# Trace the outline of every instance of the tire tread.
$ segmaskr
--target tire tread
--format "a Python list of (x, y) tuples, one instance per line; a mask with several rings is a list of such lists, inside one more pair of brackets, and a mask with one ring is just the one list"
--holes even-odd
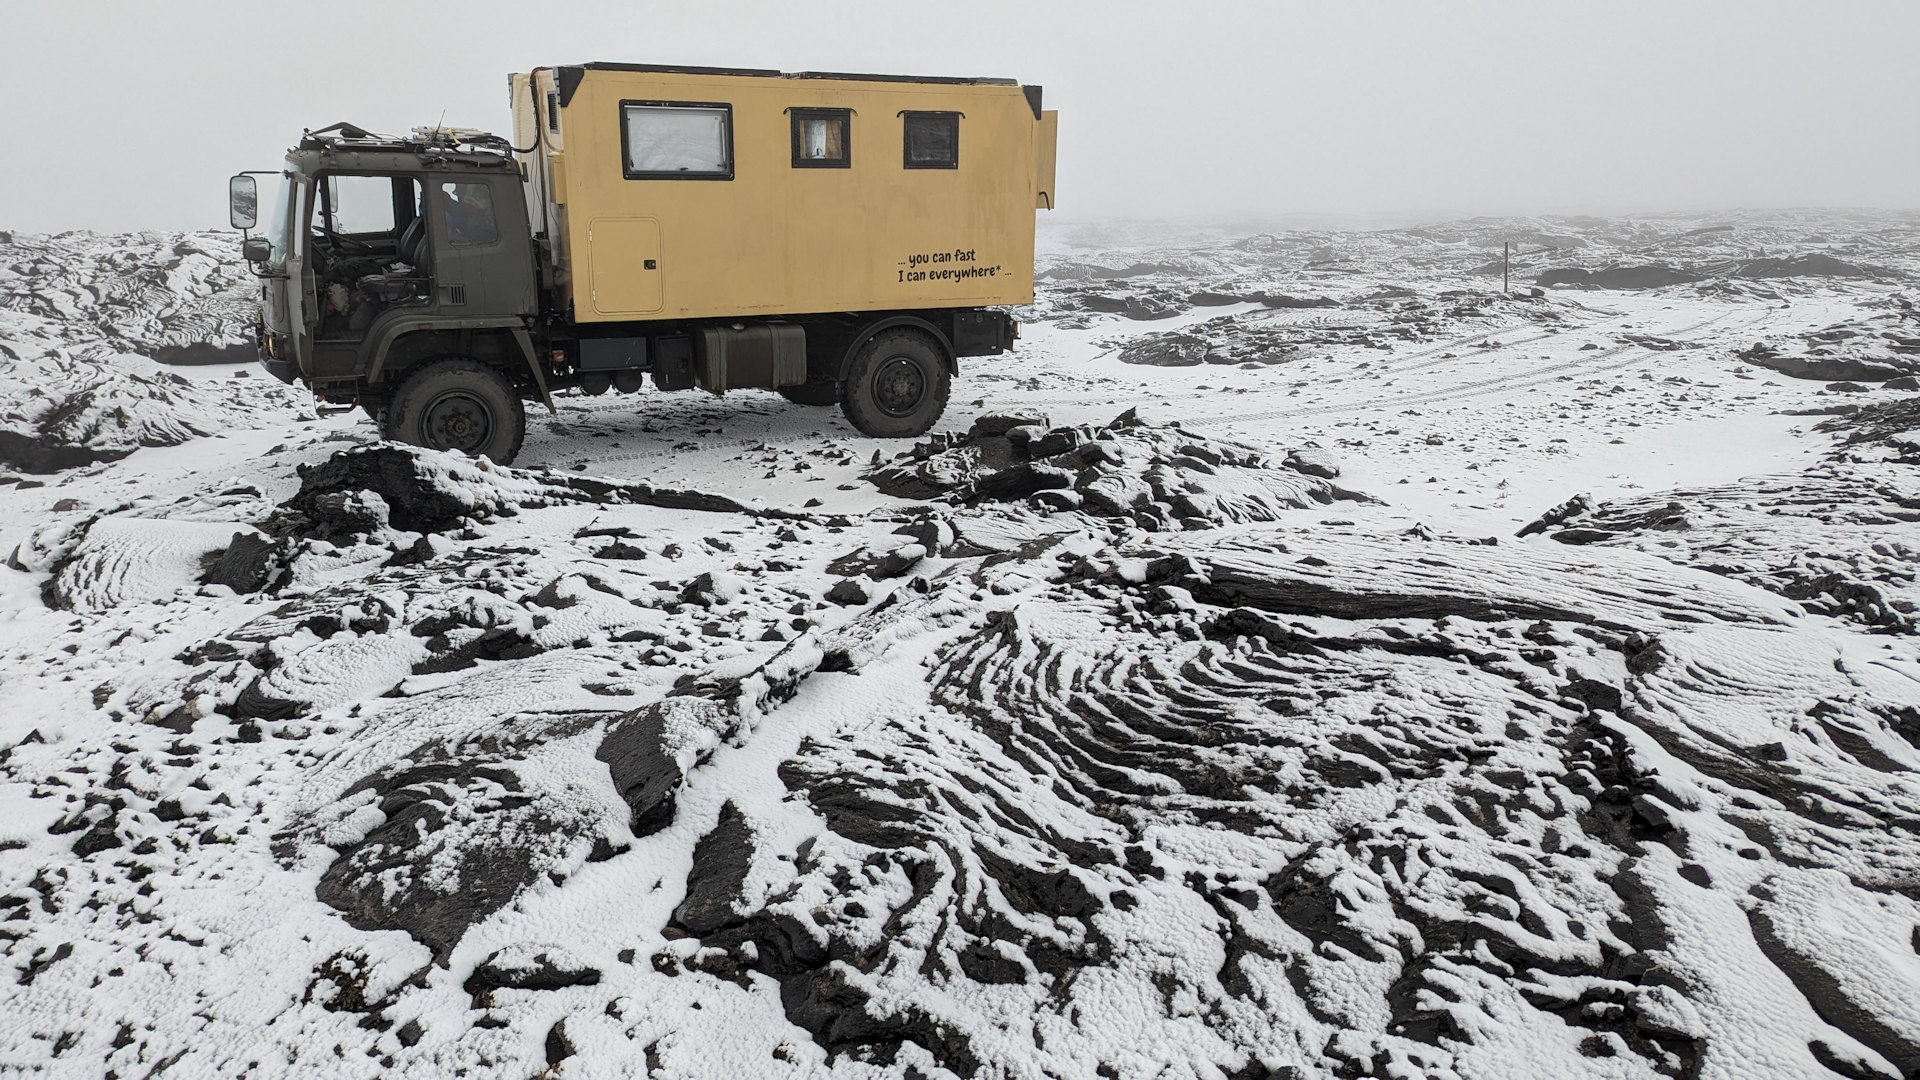
[[(484, 455), (502, 465), (511, 464), (523, 446), (526, 428), (524, 403), (510, 381), (496, 368), (468, 357), (446, 357), (420, 365), (411, 371), (388, 400), (381, 423), (383, 437), (412, 445), (425, 445), (417, 437), (410, 437), (407, 428), (417, 422), (417, 412), (436, 394), (452, 385), (463, 385), (470, 390), (490, 392), (504, 408), (504, 421), (510, 441), (498, 453), (483, 451)], [(502, 437), (497, 433), (493, 441), (498, 447)]]
[[(863, 344), (848, 365), (840, 390), (841, 409), (849, 422), (862, 433), (875, 438), (915, 438), (930, 430), (944, 412), (950, 394), (950, 376), (946, 351), (932, 335), (911, 327), (895, 327), (880, 332)], [(870, 401), (866, 390), (872, 367), (880, 358), (891, 355), (903, 343), (910, 343), (923, 351), (932, 368), (932, 383), (929, 396), (916, 417), (902, 418), (889, 417)]]

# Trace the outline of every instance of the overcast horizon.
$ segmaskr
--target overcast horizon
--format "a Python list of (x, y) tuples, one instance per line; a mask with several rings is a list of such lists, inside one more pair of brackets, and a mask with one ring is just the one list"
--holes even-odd
[(1146, 3), (940, 6), (835, 2), (798, 7), (722, 1), (699, 8), (601, 3), (502, 5), (332, 4), (318, 22), (234, 3), (181, 3), (162, 8), (126, 4), (13, 7), (0, 34), (0, 90), (29, 104), (1, 120), (0, 228), (33, 232), (224, 227), (224, 177), (274, 165), (303, 129), (346, 120), (388, 132), (436, 122), (505, 131), (507, 72), (591, 60), (1018, 78), (1045, 86), (1047, 107), (1060, 109), (1060, 220), (1407, 222), (1480, 215), (1660, 212), (1782, 208), (1920, 209), (1920, 69), (1908, 55), (1920, 34), (1920, 5), (1879, 1), (1810, 7), (1785, 3), (1614, 4), (1579, 11), (1526, 3), (1314, 5), (1209, 3), (1180, 14)]

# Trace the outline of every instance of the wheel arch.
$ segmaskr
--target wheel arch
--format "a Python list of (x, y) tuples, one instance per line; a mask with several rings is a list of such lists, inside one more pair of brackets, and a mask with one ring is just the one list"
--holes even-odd
[(509, 372), (522, 364), (544, 404), (553, 412), (554, 405), (530, 335), (522, 322), (516, 319), (416, 319), (392, 321), (369, 334), (363, 346), (364, 383), (371, 387), (392, 387), (420, 365), (449, 356), (462, 356), (493, 364)]
[(950, 336), (929, 320), (916, 315), (895, 314), (868, 323), (856, 333), (840, 357), (835, 372), (835, 379), (843, 379), (854, 356), (874, 338), (887, 330), (905, 327), (923, 331), (935, 340), (944, 358), (949, 375), (958, 375), (957, 357)]

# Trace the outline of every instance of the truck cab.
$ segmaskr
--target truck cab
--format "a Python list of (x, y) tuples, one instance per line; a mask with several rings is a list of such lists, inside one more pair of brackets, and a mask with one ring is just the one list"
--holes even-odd
[[(389, 404), (397, 375), (438, 354), (479, 360), (522, 375), (533, 391), (530, 348), (509, 356), (507, 348), (540, 313), (526, 212), (517, 171), (505, 153), (462, 144), (462, 134), (426, 134), (410, 140), (386, 139), (344, 125), (305, 136), (271, 182), (273, 195), (250, 254), (263, 280), (261, 334), (264, 364), (280, 379), (307, 383), (322, 400), (361, 406), (377, 419)], [(485, 450), (492, 417), (467, 415), (463, 424), (443, 406), (433, 443), (465, 450)]]

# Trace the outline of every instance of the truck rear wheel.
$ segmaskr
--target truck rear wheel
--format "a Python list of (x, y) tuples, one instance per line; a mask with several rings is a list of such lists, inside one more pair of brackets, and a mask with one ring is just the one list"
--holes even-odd
[(907, 327), (883, 331), (864, 344), (849, 363), (840, 390), (840, 405), (845, 416), (860, 432), (876, 438), (914, 438), (929, 431), (942, 415), (949, 396), (950, 378), (946, 355), (928, 334)]
[(456, 449), (473, 456), (485, 456), (500, 464), (510, 464), (521, 449), (526, 424), (524, 406), (517, 392), (501, 372), (474, 359), (452, 358), (428, 363), (407, 377), (388, 402), (382, 429), (388, 439), (439, 450)]

